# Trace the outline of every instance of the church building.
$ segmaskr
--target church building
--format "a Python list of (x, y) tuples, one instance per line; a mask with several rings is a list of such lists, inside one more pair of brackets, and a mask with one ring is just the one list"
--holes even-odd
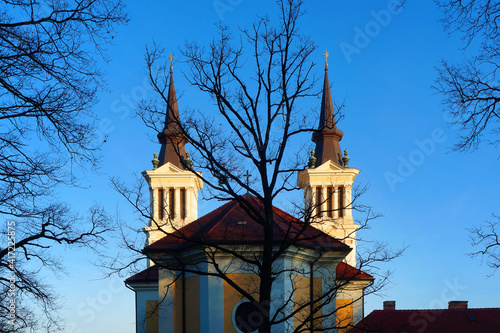
[[(171, 65), (165, 128), (158, 136), (161, 147), (159, 156), (155, 153), (152, 169), (142, 173), (149, 186), (151, 201), (151, 220), (143, 229), (147, 236), (144, 252), (150, 259), (145, 270), (124, 281), (135, 293), (136, 333), (180, 333), (184, 332), (231, 333), (257, 332), (259, 325), (259, 310), (236, 288), (242, 288), (250, 295), (258, 297), (259, 276), (244, 258), (259, 258), (262, 248), (263, 228), (241, 203), (245, 202), (256, 215), (263, 214), (263, 204), (258, 198), (247, 194), (226, 203), (205, 215), (198, 218), (198, 197), (204, 183), (185, 150), (187, 141), (177, 125), (182, 119), (179, 113)], [(353, 220), (351, 205), (353, 184), (359, 170), (348, 166), (347, 149), (343, 155), (339, 144), (344, 133), (336, 126), (326, 63), (319, 126), (312, 136), (317, 148), (311, 153), (309, 167), (297, 173), (298, 186), (303, 190), (305, 211), (312, 211), (308, 224), (273, 206), (273, 231), (276, 244), (292, 244), (275, 260), (277, 274), (271, 291), (270, 314), (275, 318), (272, 332), (343, 332), (364, 318), (364, 289), (373, 282), (373, 277), (356, 267), (356, 232), (359, 227)]]

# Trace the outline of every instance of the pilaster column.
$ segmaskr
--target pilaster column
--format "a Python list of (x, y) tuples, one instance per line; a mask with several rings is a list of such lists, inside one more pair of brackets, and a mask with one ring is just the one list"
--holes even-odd
[(175, 273), (164, 269), (160, 269), (159, 272), (158, 290), (159, 310), (159, 331), (167, 333), (174, 333), (174, 287)]
[(317, 200), (316, 190), (316, 186), (311, 186), (310, 191), (311, 189), (311, 200), (312, 206), (310, 207), (311, 211), (310, 210), (311, 216), (315, 217), (317, 216), (316, 211), (317, 213), (318, 198)]
[(164, 190), (165, 204), (165, 217), (168, 221), (167, 225), (171, 225), (170, 220), (171, 222), (172, 216), (170, 216), (170, 194), (170, 190), (169, 188), (165, 188)]
[[(163, 189), (163, 201), (162, 205), (163, 209), (163, 221), (160, 222), (159, 220), (158, 224), (161, 226), (163, 226), (167, 223), (164, 221), (168, 220), (168, 189), (164, 188)], [(157, 210), (159, 209), (159, 205), (157, 201), (156, 207), (157, 205)]]
[[(335, 270), (336, 264), (331, 262), (324, 262), (315, 265), (314, 270), (314, 276), (317, 278), (321, 278), (322, 286), (322, 295), (328, 294), (332, 295), (332, 291), (337, 288), (336, 281), (336, 277)], [(323, 304), (322, 309), (322, 315), (326, 315), (322, 320), (322, 327), (335, 327), (336, 323), (336, 296), (331, 301)], [(324, 330), (323, 332), (334, 333), (335, 329)]]
[(306, 214), (310, 212), (312, 207), (313, 207), (313, 198), (311, 192), (312, 194), (312, 188), (308, 186), (308, 187), (305, 188), (304, 193), (304, 200), (306, 212)]
[(346, 209), (345, 208), (346, 215), (352, 216), (352, 185), (346, 185), (345, 188), (345, 196), (344, 194), (345, 199), (345, 203)]
[[(157, 222), (159, 218), (159, 211), (158, 206), (159, 208), (158, 201), (158, 190), (157, 188), (153, 188), (150, 193), (151, 201), (151, 210), (153, 213), (153, 217)], [(150, 222), (150, 226), (154, 226), (155, 222), (151, 220)]]
[(192, 208), (192, 219), (195, 220), (198, 218), (198, 194), (195, 187), (193, 187), (191, 188), (192, 192), (192, 199), (193, 199), (191, 204)]
[[(293, 265), (290, 258), (289, 259), (286, 255), (275, 262), (276, 268), (274, 269), (283, 271), (283, 273), (277, 276), (273, 284), (271, 295), (270, 311), (271, 315), (277, 313), (278, 309), (282, 309), (278, 315), (277, 319), (283, 319), (284, 314), (292, 313), (294, 309), (294, 304), (287, 299), (287, 296), (293, 294), (294, 290), (294, 287), (292, 283), (293, 279)], [(271, 333), (276, 333), (289, 332), (293, 331), (294, 317), (290, 317), (288, 320), (273, 326)]]
[(175, 187), (174, 190), (174, 197), (175, 195), (174, 203), (175, 201), (174, 208), (175, 215), (174, 217), (175, 219), (179, 219), (180, 217), (180, 189), (179, 187)]
[[(150, 196), (150, 209), (151, 215), (153, 218), (155, 213), (155, 209), (154, 205), (155, 201), (154, 194), (155, 196), (155, 190), (151, 188), (149, 188)], [(150, 219), (149, 224), (151, 227), (151, 221)]]
[(339, 210), (338, 203), (338, 188), (339, 187), (335, 186), (333, 188), (333, 207), (334, 209), (333, 214), (333, 218), (336, 219), (339, 217), (339, 213), (338, 208)]
[(327, 199), (327, 186), (322, 185), (322, 190), (321, 188), (322, 196), (322, 203), (321, 207), (322, 215), (323, 218), (327, 218), (328, 217), (327, 208), (328, 210)]
[(186, 187), (185, 190), (185, 220), (190, 222), (195, 219), (192, 218), (192, 209), (191, 204), (193, 196), (192, 195), (193, 188), (191, 187)]
[(223, 287), (223, 279), (213, 276), (201, 276), (200, 278), (200, 309), (202, 309), (200, 316), (200, 326), (203, 328), (203, 332), (214, 333), (224, 332), (224, 313), (223, 306), (224, 302)]

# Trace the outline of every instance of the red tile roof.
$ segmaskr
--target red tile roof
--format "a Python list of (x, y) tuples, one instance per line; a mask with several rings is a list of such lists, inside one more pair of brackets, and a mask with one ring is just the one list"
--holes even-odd
[[(343, 262), (342, 262), (337, 265), (336, 272), (338, 279), (352, 279), (367, 280), (371, 280), (374, 278), (365, 272), (362, 271)], [(130, 277), (125, 281), (126, 283), (133, 282), (143, 282), (150, 283), (158, 281), (158, 267), (155, 265), (140, 272)]]
[[(212, 242), (218, 244), (259, 244), (264, 237), (262, 227), (239, 205), (237, 201), (233, 200), (182, 228), (172, 235), (168, 235), (147, 247), (146, 251), (158, 252), (167, 250), (178, 250), (193, 246), (199, 241), (210, 244)], [(338, 250), (347, 252), (349, 247), (336, 239), (309, 225), (273, 206), (275, 225), (274, 229), (276, 241), (281, 242), (292, 239), (300, 229), (305, 228), (303, 233), (298, 239), (297, 244), (307, 247)], [(341, 261), (337, 267), (336, 274), (339, 279), (373, 280), (372, 276)], [(126, 282), (152, 282), (158, 280), (158, 268), (153, 266), (127, 279)], [(258, 199), (252, 196), (244, 197), (257, 211), (262, 216), (263, 206)]]
[[(242, 197), (249, 206), (246, 211), (237, 200), (233, 200), (157, 241), (145, 248), (145, 252), (160, 252), (171, 250), (182, 250), (201, 243), (222, 245), (233, 244), (260, 244), (264, 238), (264, 228), (249, 214), (253, 214), (257, 219), (264, 217), (264, 207), (262, 202), (254, 196), (246, 196)], [(309, 225), (273, 206), (274, 222), (274, 238), (276, 243), (280, 243), (293, 240), (297, 237), (295, 245), (317, 249), (343, 251), (347, 254), (350, 248), (340, 241)]]
[(154, 265), (130, 277), (125, 280), (125, 283), (136, 282), (153, 283), (158, 281), (158, 266)]
[(346, 279), (363, 280), (371, 280), (375, 279), (369, 274), (344, 262), (340, 262), (337, 267), (336, 269), (336, 273), (337, 279), (341, 279), (348, 280)]
[(446, 332), (461, 333), (496, 333), (500, 332), (500, 308), (472, 308), (468, 309), (407, 310), (376, 310), (371, 313), (347, 333), (377, 332), (392, 333), (442, 333)]

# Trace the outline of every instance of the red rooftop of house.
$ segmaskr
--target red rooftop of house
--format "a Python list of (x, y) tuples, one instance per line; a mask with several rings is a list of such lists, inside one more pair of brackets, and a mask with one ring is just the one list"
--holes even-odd
[(366, 317), (347, 333), (377, 332), (392, 333), (444, 333), (448, 332), (459, 333), (496, 333), (500, 332), (500, 308), (468, 308), (467, 301), (450, 301), (447, 309), (402, 310), (396, 310), (395, 301), (385, 301), (383, 310), (375, 310)]

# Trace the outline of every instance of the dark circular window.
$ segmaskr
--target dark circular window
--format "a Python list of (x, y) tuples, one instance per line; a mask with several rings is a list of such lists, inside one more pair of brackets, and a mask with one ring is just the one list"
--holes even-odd
[(258, 328), (263, 322), (262, 314), (254, 304), (246, 300), (241, 302), (236, 305), (233, 311), (233, 323), (235, 328), (241, 333), (249, 333), (256, 332)]

